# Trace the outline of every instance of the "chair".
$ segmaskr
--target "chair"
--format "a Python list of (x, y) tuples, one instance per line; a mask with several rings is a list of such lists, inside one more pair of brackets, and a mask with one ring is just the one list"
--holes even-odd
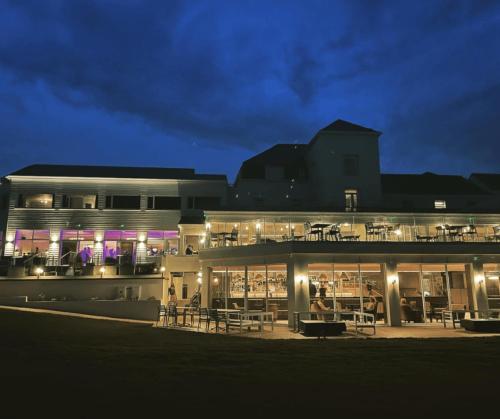
[(169, 302), (167, 306), (166, 320), (166, 324), (168, 327), (170, 318), (174, 319), (173, 320), (173, 326), (177, 326), (178, 314), (176, 304), (175, 302)]
[(208, 308), (200, 308), (199, 311), (198, 325), (197, 329), (199, 330), (202, 322), (205, 322), (206, 324), (205, 328), (207, 332), (209, 329), (210, 323), (210, 319), (209, 312)]
[(231, 244), (232, 247), (233, 245), (233, 243), (238, 242), (238, 231), (235, 229), (234, 228), (231, 232), (231, 233), (229, 236), (225, 236), (224, 239), (225, 242), (229, 241)]
[[(217, 309), (209, 309), (209, 317), (211, 322), (212, 320), (215, 324), (214, 328), (213, 328), (209, 330), (215, 329), (216, 333), (218, 333), (220, 329), (227, 331), (227, 317), (226, 313), (219, 312)], [(221, 327), (221, 323), (226, 325), (224, 326), (226, 327)]]
[(366, 240), (369, 241), (371, 237), (372, 240), (376, 238), (378, 240), (380, 236), (380, 234), (379, 230), (374, 228), (374, 226), (372, 222), (365, 223)]
[(339, 241), (340, 230), (338, 226), (334, 224), (326, 234), (326, 239), (329, 240)]
[(465, 240), (468, 238), (473, 241), (477, 240), (478, 236), (477, 230), (475, 225), (469, 225), (463, 229), (462, 234), (463, 239)]
[(401, 319), (402, 321), (418, 323), (422, 322), (422, 314), (421, 312), (417, 310), (413, 310), (409, 304), (405, 304), (403, 302), (400, 306), (400, 313)]
[(304, 232), (306, 239), (306, 240), (312, 236), (316, 237), (315, 238), (315, 240), (319, 240), (319, 238), (321, 234), (321, 230), (319, 229), (312, 229), (311, 223), (309, 222), (305, 222), (304, 225)]
[(158, 324), (161, 320), (163, 316), (163, 326), (167, 325), (166, 324), (167, 313), (167, 309), (165, 305), (161, 304), (159, 307), (157, 320), (156, 322), (156, 326), (158, 326)]
[(219, 237), (217, 233), (210, 233), (210, 247), (218, 247), (219, 243)]

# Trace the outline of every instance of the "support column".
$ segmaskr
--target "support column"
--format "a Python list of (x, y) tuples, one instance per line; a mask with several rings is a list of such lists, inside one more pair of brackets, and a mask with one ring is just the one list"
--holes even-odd
[(288, 306), (288, 325), (291, 329), (294, 325), (294, 312), (308, 312), (310, 309), (309, 282), (308, 269), (308, 265), (306, 261), (302, 260), (293, 259), (287, 263)]
[(244, 270), (244, 311), (247, 312), (248, 310), (248, 266), (245, 265)]
[(484, 273), (483, 266), (482, 262), (478, 261), (473, 261), (472, 263), (467, 265), (467, 275), (470, 279), (470, 285), (472, 293), (473, 302), (473, 306), (474, 310), (480, 311), (479, 318), (487, 317), (489, 308), (487, 292)]
[(387, 314), (387, 321), (389, 326), (401, 326), (400, 306), (400, 302), (399, 279), (397, 269), (397, 263), (390, 261), (384, 265), (385, 285), (385, 296), (386, 302), (385, 307)]
[[(210, 286), (212, 274), (212, 268), (207, 266), (203, 266), (201, 270), (202, 274), (201, 280), (201, 284), (197, 283), (200, 287), (201, 297), (201, 307), (210, 307), (211, 303)], [(197, 275), (197, 281), (199, 278)]]

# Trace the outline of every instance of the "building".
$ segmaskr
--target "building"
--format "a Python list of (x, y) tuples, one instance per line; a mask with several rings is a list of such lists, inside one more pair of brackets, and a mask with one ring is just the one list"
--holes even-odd
[[(294, 311), (309, 311), (310, 303), (321, 295), (340, 312), (371, 310), (379, 322), (397, 326), (406, 321), (431, 321), (439, 317), (443, 309), (466, 309), (483, 311), (500, 307), (500, 174), (474, 174), (468, 177), (431, 174), (384, 174), (379, 171), (379, 131), (338, 120), (318, 132), (308, 144), (278, 144), (244, 162), (232, 186), (223, 175), (201, 175), (190, 169), (178, 169), (35, 165), (18, 170), (2, 178), (0, 225), (2, 229), (3, 274), (8, 278), (32, 278), (28, 281), (4, 281), (0, 287), (0, 295), (37, 295), (49, 277), (53, 292), (72, 294), (73, 298), (101, 297), (113, 298), (129, 292), (141, 299), (166, 298), (168, 285), (173, 281), (179, 299), (187, 301), (201, 283), (202, 305), (225, 307), (241, 306), (250, 309), (266, 309), (291, 324)], [(60, 291), (61, 278), (82, 278), (64, 283), (64, 291)]]

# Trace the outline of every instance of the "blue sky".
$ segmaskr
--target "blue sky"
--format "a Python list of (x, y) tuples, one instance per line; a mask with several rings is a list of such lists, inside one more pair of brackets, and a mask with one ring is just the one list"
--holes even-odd
[(500, 1), (231, 1), (181, 2), (169, 1), (0, 1), (0, 174), (5, 174), (26, 165), (36, 163), (101, 164), (142, 166), (193, 167), (200, 172), (226, 173), (232, 181), (242, 161), (276, 143), (307, 142), (317, 130), (340, 117), (381, 131), (381, 162), (383, 172), (430, 172), (443, 173), (500, 172)]

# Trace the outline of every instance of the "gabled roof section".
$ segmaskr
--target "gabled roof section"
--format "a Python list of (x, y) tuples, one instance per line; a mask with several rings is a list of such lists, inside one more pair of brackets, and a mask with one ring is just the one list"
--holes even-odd
[(370, 128), (364, 127), (341, 119), (337, 119), (337, 120), (320, 130), (321, 131), (347, 132), (367, 132), (377, 134), (381, 134), (381, 133)]
[(246, 179), (261, 179), (265, 178), (265, 174), (266, 166), (280, 166), (285, 168), (285, 173), (288, 173), (292, 178), (294, 173), (298, 173), (302, 170), (306, 170), (305, 155), (307, 148), (307, 144), (278, 144), (265, 151), (243, 162), (237, 178)]
[(421, 174), (382, 174), (381, 177), (382, 190), (383, 194), (418, 195), (488, 195), (490, 194), (479, 187), (462, 176), (452, 175), (441, 175), (428, 172)]
[(188, 180), (226, 180), (226, 175), (196, 174), (194, 169), (180, 168), (133, 167), (105, 166), (69, 165), (35, 164), (23, 168), (12, 173), (9, 176), (71, 177), (111, 178), (161, 179)]
[(500, 192), (500, 174), (486, 173), (472, 173), (469, 179), (476, 184), (485, 189), (492, 192), (496, 192), (496, 193)]

